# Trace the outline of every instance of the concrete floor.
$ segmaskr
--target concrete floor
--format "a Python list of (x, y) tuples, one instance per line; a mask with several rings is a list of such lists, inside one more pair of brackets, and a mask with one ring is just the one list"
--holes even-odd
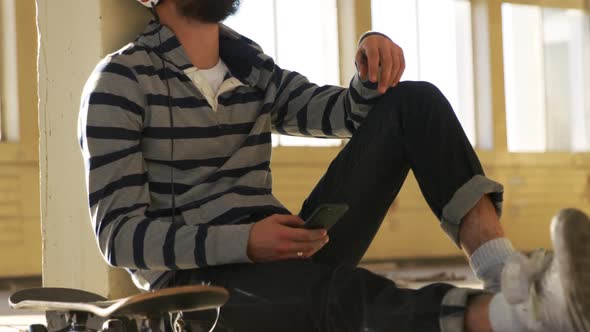
[[(403, 263), (380, 262), (366, 263), (361, 266), (392, 280), (396, 281), (399, 287), (410, 288), (416, 289), (434, 282), (441, 282), (450, 283), (460, 287), (477, 288), (481, 288), (481, 284), (475, 278), (468, 265), (459, 261), (444, 262), (442, 261), (435, 261), (431, 262), (411, 263), (407, 262)], [(15, 280), (8, 282), (0, 282), (0, 332), (11, 332), (26, 331), (31, 324), (45, 324), (45, 315), (40, 312), (14, 310), (9, 308), (8, 301), (10, 294), (19, 289), (35, 287), (40, 287), (40, 280), (38, 279)]]

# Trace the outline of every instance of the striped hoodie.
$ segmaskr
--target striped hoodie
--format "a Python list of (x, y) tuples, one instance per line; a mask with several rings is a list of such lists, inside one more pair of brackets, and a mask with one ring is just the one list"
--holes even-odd
[[(171, 29), (152, 21), (136, 40), (102, 60), (92, 73), (83, 90), (79, 121), (80, 142), (85, 163), (88, 200), (92, 224), (101, 253), (110, 265), (127, 269), (137, 286), (143, 289), (159, 288), (171, 275), (170, 271), (225, 264), (250, 262), (246, 252), (252, 215), (263, 213), (290, 213), (272, 194), (271, 164), (271, 132), (289, 135), (334, 138), (350, 137), (379, 97), (375, 84), (364, 82), (356, 74), (348, 89), (335, 86), (317, 86), (298, 73), (282, 69), (253, 42), (223, 25), (220, 30), (220, 55), (230, 71), (218, 95), (218, 111), (214, 111), (200, 91), (183, 71), (194, 67)], [(172, 177), (175, 199), (174, 220), (172, 205)], [(172, 124), (170, 120), (169, 104), (172, 108)], [(171, 88), (169, 97), (166, 80)]]

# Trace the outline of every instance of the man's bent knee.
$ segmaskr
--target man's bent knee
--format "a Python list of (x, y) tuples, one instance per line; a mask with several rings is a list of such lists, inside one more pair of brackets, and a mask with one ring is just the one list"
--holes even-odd
[[(406, 127), (408, 121), (422, 123), (429, 119), (433, 119), (432, 112), (436, 112), (434, 120), (446, 122), (445, 119), (455, 121), (456, 116), (450, 104), (439, 89), (434, 84), (423, 81), (405, 81), (400, 83), (395, 87), (390, 88), (373, 109), (382, 116), (387, 118), (382, 121), (399, 121), (402, 127)], [(392, 112), (398, 115), (392, 117)]]

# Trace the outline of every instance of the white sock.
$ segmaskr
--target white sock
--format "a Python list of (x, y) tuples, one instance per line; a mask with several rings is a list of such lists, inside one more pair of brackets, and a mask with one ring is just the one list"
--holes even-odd
[(522, 319), (518, 315), (516, 306), (509, 304), (501, 293), (497, 293), (491, 301), (489, 308), (489, 317), (493, 332), (527, 332), (529, 331)]
[(499, 238), (487, 242), (482, 245), (474, 252), (470, 258), (470, 264), (476, 276), (479, 280), (483, 281), (485, 290), (496, 293), (501, 291), (500, 280), (501, 282), (501, 274), (506, 261), (514, 252), (514, 248), (510, 240), (506, 238)]

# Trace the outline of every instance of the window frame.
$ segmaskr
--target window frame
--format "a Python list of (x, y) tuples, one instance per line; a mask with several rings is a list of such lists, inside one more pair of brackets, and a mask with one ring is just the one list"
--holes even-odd
[[(500, 166), (531, 166), (538, 165), (568, 167), (590, 167), (590, 152), (549, 152), (539, 153), (517, 152), (508, 152), (507, 134), (504, 62), (502, 5), (505, 3), (537, 6), (562, 9), (578, 9), (590, 14), (590, 1), (586, 0), (471, 0), (473, 7), (474, 48), (476, 53), (476, 82), (482, 86), (476, 87), (476, 114), (481, 111), (482, 102), (481, 98), (489, 98), (492, 112), (493, 148), (487, 151), (476, 149), (477, 153), (484, 164), (489, 167)], [(485, 62), (489, 63), (489, 74), (482, 73), (481, 66)]]
[[(585, 9), (584, 0), (565, 1), (543, 0), (532, 1), (528, 0), (503, 0), (502, 5), (502, 23), (506, 28), (515, 23), (507, 21), (506, 14), (513, 10), (517, 13), (524, 10), (531, 15), (539, 15), (538, 31), (541, 35), (531, 40), (530, 43), (540, 43), (534, 47), (543, 48), (535, 52), (535, 66), (527, 69), (531, 70), (534, 68), (541, 79), (533, 89), (520, 91), (515, 96), (513, 91), (511, 98), (507, 98), (507, 104), (511, 104), (507, 111), (509, 130), (508, 136), (510, 148), (517, 152), (543, 153), (554, 151), (590, 152), (589, 142), (586, 137), (588, 133), (586, 117), (590, 116), (584, 109), (590, 100), (585, 101), (584, 92), (589, 85), (584, 78), (579, 77), (583, 82), (576, 94), (582, 103), (569, 104), (570, 106), (579, 105), (563, 113), (564, 102), (570, 103), (574, 101), (571, 90), (567, 95), (551, 93), (557, 81), (567, 78), (570, 85), (581, 73), (572, 76), (571, 70), (582, 68), (586, 71), (590, 68), (584, 65), (582, 55), (586, 56), (586, 51), (580, 50), (579, 58), (573, 59), (572, 47), (587, 48), (587, 32), (581, 32), (576, 24), (577, 33), (584, 35), (583, 43), (578, 39), (568, 41), (567, 51), (569, 59), (578, 63), (581, 67), (571, 64), (556, 71), (556, 64), (561, 62), (553, 62), (546, 60), (552, 55), (547, 47), (556, 47), (552, 42), (547, 43), (548, 29), (551, 19), (547, 20), (547, 12), (558, 12), (563, 20), (568, 11), (576, 11), (575, 15), (584, 21), (579, 23), (586, 25), (589, 17), (588, 13)], [(532, 118), (524, 121), (546, 122), (532, 127), (522, 128), (524, 115), (514, 103), (539, 103), (538, 107), (529, 108)], [(513, 64), (505, 69), (512, 79), (529, 79), (529, 76), (518, 75)], [(574, 131), (582, 130), (585, 137), (578, 140), (572, 135), (562, 135), (570, 129)], [(529, 100), (516, 96), (526, 92), (543, 95)], [(514, 42), (510, 40), (523, 31), (515, 30), (506, 37), (507, 46)], [(519, 52), (505, 55), (512, 61), (518, 61)], [(555, 99), (560, 97), (568, 99), (555, 104)], [(516, 132), (524, 129), (527, 134), (523, 135)], [(572, 121), (585, 123), (578, 127)], [(551, 77), (547, 75), (564, 75), (564, 77)], [(507, 93), (510, 94), (511, 88), (507, 86)], [(514, 52), (514, 45), (510, 45), (511, 51)], [(537, 134), (541, 136), (534, 139)], [(510, 5), (512, 9), (506, 8)], [(570, 43), (575, 41), (575, 45)]]
[[(587, 211), (590, 200), (590, 152), (579, 153), (565, 152), (526, 153), (508, 151), (504, 73), (502, 10), (502, 3), (521, 3), (560, 8), (564, 6), (580, 9), (580, 5), (588, 1), (588, 7), (583, 7), (586, 13), (590, 13), (590, 1), (571, 0), (471, 0), (474, 57), (476, 130), (477, 144), (475, 150), (487, 174), (505, 186), (503, 221), (506, 233), (522, 251), (531, 251), (536, 248), (550, 246), (548, 222), (557, 209), (567, 205), (574, 205)], [(398, 207), (393, 206), (383, 224), (365, 258), (378, 261), (402, 258), (427, 258), (460, 256), (460, 252), (447, 243), (447, 238), (435, 236), (436, 220), (429, 212), (428, 205), (423, 202), (419, 187), (414, 178), (410, 177), (398, 197)], [(405, 236), (410, 239), (416, 234), (427, 230), (433, 234), (428, 251), (411, 241), (391, 241), (391, 236)], [(488, 147), (482, 146), (482, 135), (487, 135), (493, 144)], [(553, 192), (556, 181), (565, 181), (557, 191)], [(489, 132), (481, 131), (482, 127), (489, 127)], [(568, 181), (576, 181), (575, 189)], [(563, 197), (554, 201), (556, 195)], [(438, 249), (433, 254), (432, 248)]]
[(503, 0), (502, 3), (518, 4), (523, 5), (529, 5), (545, 7), (564, 9), (571, 9), (588, 10), (588, 4), (587, 0)]
[[(308, 18), (316, 21), (324, 17), (327, 22), (320, 27), (316, 26), (309, 30), (301, 31), (290, 28), (298, 22), (293, 18), (309, 12), (307, 7), (316, 3), (310, 2), (294, 6), (288, 2), (277, 0), (261, 0), (260, 3), (244, 3), (236, 15), (231, 16), (222, 23), (251, 39), (260, 45), (266, 54), (273, 58), (282, 68), (299, 72), (308, 78), (312, 83), (334, 85), (342, 85), (341, 80), (340, 61), (335, 61), (340, 55), (338, 16), (337, 0), (321, 0), (316, 12)], [(272, 139), (273, 150), (280, 147), (305, 147), (342, 148), (343, 140), (338, 138), (330, 139), (317, 138), (294, 135), (281, 135), (273, 132)], [(261, 25), (251, 23), (248, 16), (261, 15), (267, 18)], [(303, 55), (293, 50), (303, 50), (311, 48), (323, 54), (319, 59), (311, 53)], [(319, 38), (313, 38), (308, 43), (300, 36), (316, 32)], [(291, 44), (289, 40), (299, 41)]]
[[(556, 152), (534, 153), (508, 152), (506, 117), (506, 108), (502, 13), (502, 3), (533, 5), (554, 8), (583, 10), (590, 15), (590, 1), (586, 0), (470, 0), (472, 7), (472, 18), (474, 58), (475, 94), (476, 129), (477, 145), (475, 149), (485, 167), (505, 166), (549, 165), (583, 167), (590, 166), (590, 152)], [(356, 9), (365, 13), (371, 13), (371, 1), (355, 0)], [(370, 20), (363, 19), (362, 14), (356, 20), (362, 19), (364, 24), (357, 24), (357, 30), (366, 31), (371, 27)], [(486, 141), (493, 143), (487, 146)]]
[[(371, 29), (371, 9), (369, 1), (361, 0), (337, 0), (337, 10), (338, 34), (340, 50), (339, 55), (340, 79), (340, 84), (346, 88), (349, 84), (351, 79), (356, 73), (356, 69), (354, 65), (354, 60), (357, 49), (357, 43), (362, 34)], [(345, 145), (346, 141), (342, 140), (341, 146), (322, 147), (298, 146), (281, 146), (273, 147), (273, 167), (284, 165), (308, 165), (312, 166), (327, 165), (333, 160)]]
[[(546, 165), (584, 167), (590, 166), (590, 152), (556, 152), (534, 153), (508, 152), (506, 118), (503, 48), (502, 3), (533, 5), (565, 9), (580, 9), (590, 14), (590, 1), (586, 0), (471, 0), (472, 8), (472, 16), (474, 59), (475, 90), (476, 134), (477, 145), (475, 149), (485, 167), (528, 165)], [(338, 23), (340, 50), (339, 58), (340, 64), (340, 82), (345, 87), (355, 72), (353, 60), (357, 49), (357, 41), (364, 32), (371, 30), (372, 25), (371, 10), (371, 1), (361, 0), (337, 0), (338, 10)], [(280, 146), (273, 148), (273, 165), (327, 165), (338, 153), (344, 145), (337, 147), (290, 147)], [(485, 145), (486, 140), (493, 144)]]

